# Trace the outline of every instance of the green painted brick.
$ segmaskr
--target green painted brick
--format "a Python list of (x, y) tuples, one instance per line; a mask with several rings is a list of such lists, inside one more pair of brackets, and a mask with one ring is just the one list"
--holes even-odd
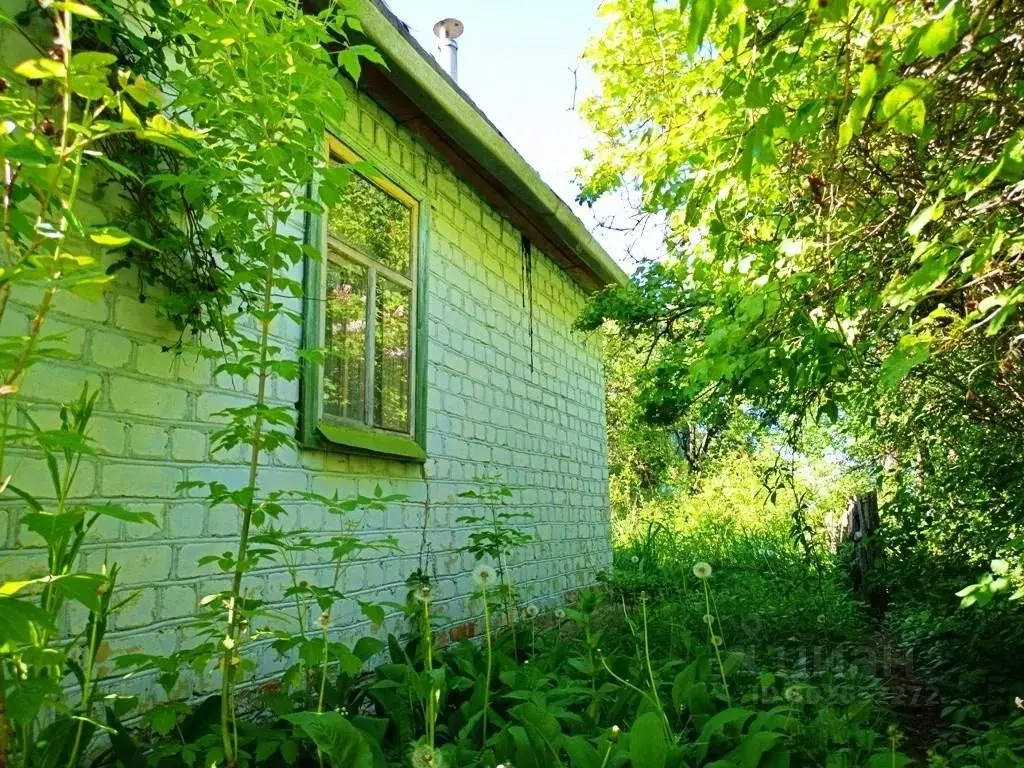
[(162, 426), (157, 426), (146, 424), (135, 424), (130, 431), (130, 455), (139, 458), (165, 458), (168, 453), (170, 441), (169, 431), (166, 425)]
[(207, 435), (203, 432), (196, 430), (182, 428), (171, 431), (172, 455), (175, 460), (192, 462), (203, 461), (208, 458)]
[(29, 369), (22, 380), (21, 389), (30, 399), (38, 401), (48, 401), (62, 404), (75, 401), (81, 395), (84, 385), (88, 385), (90, 393), (100, 390), (101, 380), (99, 375), (82, 368), (74, 368), (69, 365), (47, 363), (38, 363)]
[(115, 375), (110, 378), (109, 395), (111, 406), (115, 412), (157, 417), (172, 420), (185, 419), (188, 400), (187, 392), (168, 383), (144, 380), (137, 378)]
[(166, 619), (184, 618), (193, 615), (199, 607), (196, 589), (193, 585), (175, 585), (159, 590), (160, 600), (160, 616)]
[(106, 462), (102, 468), (101, 491), (102, 495), (110, 497), (133, 497), (150, 499), (157, 498), (172, 498), (175, 494), (175, 486), (184, 479), (184, 472), (176, 467), (151, 463), (143, 464)]
[(127, 368), (131, 358), (133, 346), (131, 340), (118, 333), (94, 331), (92, 335), (90, 347), (90, 358), (93, 364), (104, 368), (119, 369)]
[(164, 350), (162, 345), (154, 344), (139, 344), (136, 355), (136, 370), (141, 374), (155, 378), (171, 378), (174, 365), (176, 360), (175, 355)]
[[(231, 549), (229, 545), (222, 541), (219, 542), (192, 543), (181, 545), (176, 552), (176, 574), (178, 578), (190, 578), (220, 574), (215, 563), (202, 566), (198, 565), (198, 561), (203, 557), (222, 554)], [(204, 589), (204, 594), (208, 594), (216, 590), (207, 586)]]
[(194, 354), (186, 352), (181, 354), (178, 358), (178, 377), (190, 383), (202, 386), (209, 386), (212, 376), (212, 366), (210, 361)]
[(118, 630), (126, 630), (150, 625), (156, 620), (157, 596), (157, 590), (151, 587), (133, 590), (128, 602), (120, 607), (114, 615), (114, 627)]
[[(15, 486), (38, 499), (53, 499), (55, 495), (49, 470), (45, 462), (39, 458), (16, 455), (10, 455), (6, 458), (5, 469), (11, 473), (11, 481)], [(85, 459), (81, 463), (70, 489), (70, 497), (81, 498), (91, 495), (95, 491), (96, 466), (91, 459)]]
[(118, 329), (164, 340), (173, 341), (179, 333), (171, 322), (159, 316), (156, 301), (140, 302), (136, 296), (128, 295), (116, 296), (114, 307), (114, 323)]
[(206, 505), (199, 503), (172, 502), (166, 513), (165, 529), (169, 538), (176, 539), (197, 538), (203, 535), (207, 513)]

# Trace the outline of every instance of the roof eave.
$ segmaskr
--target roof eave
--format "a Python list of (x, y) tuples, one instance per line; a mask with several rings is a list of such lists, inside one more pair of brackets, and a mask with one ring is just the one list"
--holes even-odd
[(628, 282), (628, 277), (598, 242), (564, 201), (550, 188), (472, 101), (415, 40), (402, 22), (376, 0), (362, 0), (356, 13), (366, 35), (389, 64), (388, 76), (425, 115), (456, 142), (471, 158), (507, 188), (529, 211), (541, 227), (603, 285), (621, 285)]

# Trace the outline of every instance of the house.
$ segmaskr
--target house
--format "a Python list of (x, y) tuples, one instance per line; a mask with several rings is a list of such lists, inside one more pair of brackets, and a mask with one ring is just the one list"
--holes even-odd
[[(367, 160), (378, 172), (355, 180), (331, 214), (291, 233), (323, 248), (324, 260), (306, 263), (304, 321), (278, 329), (276, 343), (298, 355), (301, 347), (327, 347), (326, 361), (292, 386), (278, 381), (273, 400), (297, 408), (301, 449), (278, 452), (260, 475), (262, 489), (301, 488), (325, 494), (371, 493), (377, 484), (409, 500), (365, 517), (367, 534), (396, 536), (404, 553), (359, 560), (345, 573), (346, 592), (368, 600), (402, 598), (405, 579), (421, 565), (432, 578), (436, 603), (453, 620), (472, 616), (472, 556), (457, 552), (469, 533), (457, 517), (487, 511), (457, 493), (481, 489), (479, 477), (497, 475), (511, 489), (510, 506), (533, 516), (522, 523), (535, 539), (509, 566), (523, 597), (551, 602), (589, 582), (610, 563), (603, 380), (599, 344), (572, 327), (590, 292), (626, 277), (565, 205), (388, 10), (376, 1), (363, 4), (360, 14), (365, 36), (387, 60), (388, 69), (367, 66), (345, 122), (327, 142), (336, 161)], [(167, 654), (184, 642), (180, 623), (195, 612), (200, 598), (218, 587), (218, 574), (197, 561), (233, 548), (239, 525), (234, 510), (213, 510), (175, 490), (182, 481), (222, 479), (232, 484), (246, 473), (241, 452), (232, 461), (209, 453), (216, 412), (251, 400), (242, 383), (214, 373), (208, 361), (163, 352), (176, 333), (125, 281), (96, 303), (66, 297), (52, 315), (53, 331), (68, 331), (69, 361), (52, 364), (26, 388), (31, 398), (50, 406), (78, 395), (84, 380), (101, 392), (93, 432), (101, 453), (82, 462), (75, 494), (152, 512), (163, 524), (152, 531), (108, 520), (84, 551), (88, 569), (110, 560), (122, 563), (121, 583), (138, 595), (117, 617), (108, 638), (112, 656), (132, 649)], [(0, 568), (18, 576), (33, 544), (12, 524), (0, 530), (10, 557), (0, 550)], [(282, 601), (287, 575), (272, 569), (249, 575), (267, 601)], [(25, 460), (18, 481), (30, 492), (46, 493), (44, 463)], [(330, 522), (317, 504), (303, 504), (294, 517), (306, 529), (326, 529)], [(355, 611), (334, 620), (347, 625), (362, 620)]]

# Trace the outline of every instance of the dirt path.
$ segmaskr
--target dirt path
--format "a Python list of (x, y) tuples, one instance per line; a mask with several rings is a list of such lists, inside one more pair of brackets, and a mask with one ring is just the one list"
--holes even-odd
[(941, 706), (938, 690), (922, 682), (917, 674), (913, 658), (903, 652), (884, 629), (880, 628), (877, 637), (877, 647), (881, 652), (883, 661), (879, 673), (887, 692), (887, 704), (896, 716), (903, 739), (901, 749), (921, 766), (927, 765), (927, 751), (942, 731)]

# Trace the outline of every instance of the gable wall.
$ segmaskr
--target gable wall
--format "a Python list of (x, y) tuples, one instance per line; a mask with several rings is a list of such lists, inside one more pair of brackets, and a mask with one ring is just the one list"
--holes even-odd
[[(524, 598), (557, 605), (563, 594), (593, 581), (596, 572), (610, 565), (603, 384), (597, 341), (570, 329), (586, 298), (566, 274), (534, 249), (532, 356), (520, 236), (427, 146), (364, 96), (354, 97), (342, 138), (380, 167), (425, 189), (431, 213), (426, 300), (429, 323), (426, 465), (301, 449), (279, 451), (261, 472), (262, 489), (297, 488), (328, 494), (371, 493), (379, 481), (385, 492), (407, 494), (409, 501), (366, 516), (360, 530), (399, 538), (404, 555), (368, 558), (348, 567), (344, 589), (364, 600), (405, 600), (404, 580), (419, 564), (426, 523), (426, 561), (439, 607), (456, 623), (477, 615), (480, 603), (470, 601), (472, 557), (453, 550), (466, 543), (469, 530), (455, 518), (484, 512), (454, 498), (460, 490), (479, 489), (474, 477), (496, 473), (513, 490), (512, 506), (534, 516), (524, 527), (536, 539), (513, 559), (512, 574)], [(105, 559), (122, 563), (122, 583), (138, 596), (116, 618), (109, 639), (111, 656), (130, 651), (171, 652), (186, 641), (181, 622), (196, 611), (199, 598), (227, 585), (215, 565), (197, 566), (197, 558), (235, 549), (239, 518), (233, 509), (207, 509), (196, 491), (192, 497), (174, 492), (180, 481), (217, 479), (234, 487), (245, 483), (244, 453), (210, 455), (210, 438), (220, 409), (246, 403), (255, 387), (213, 372), (209, 363), (191, 356), (175, 358), (160, 349), (178, 337), (150, 303), (140, 303), (134, 278), (126, 274), (96, 303), (62, 296), (46, 330), (67, 332), (68, 361), (37, 366), (25, 382), (39, 420), (55, 426), (57, 403), (78, 396), (84, 381), (101, 393), (92, 432), (101, 455), (86, 460), (75, 487), (76, 496), (152, 511), (162, 523), (156, 530), (104, 520), (85, 549), (85, 566), (97, 570)], [(0, 509), (0, 578), (22, 578), (42, 562), (37, 540), (18, 526), (15, 508)], [(250, 589), (269, 601), (281, 601), (287, 583), (284, 571), (271, 568), (248, 576)], [(44, 494), (49, 486), (43, 462), (28, 455), (17, 463), (14, 480), (30, 492)], [(339, 522), (314, 505), (294, 506), (289, 525), (336, 531)], [(32, 296), (20, 294), (8, 312), (1, 333), (26, 332)], [(276, 328), (276, 342), (295, 351), (302, 328), (288, 322)], [(299, 384), (277, 381), (272, 391), (276, 402), (295, 405)], [(339, 628), (363, 621), (354, 600), (332, 619)], [(270, 674), (283, 663), (268, 649), (261, 659), (261, 673)]]

